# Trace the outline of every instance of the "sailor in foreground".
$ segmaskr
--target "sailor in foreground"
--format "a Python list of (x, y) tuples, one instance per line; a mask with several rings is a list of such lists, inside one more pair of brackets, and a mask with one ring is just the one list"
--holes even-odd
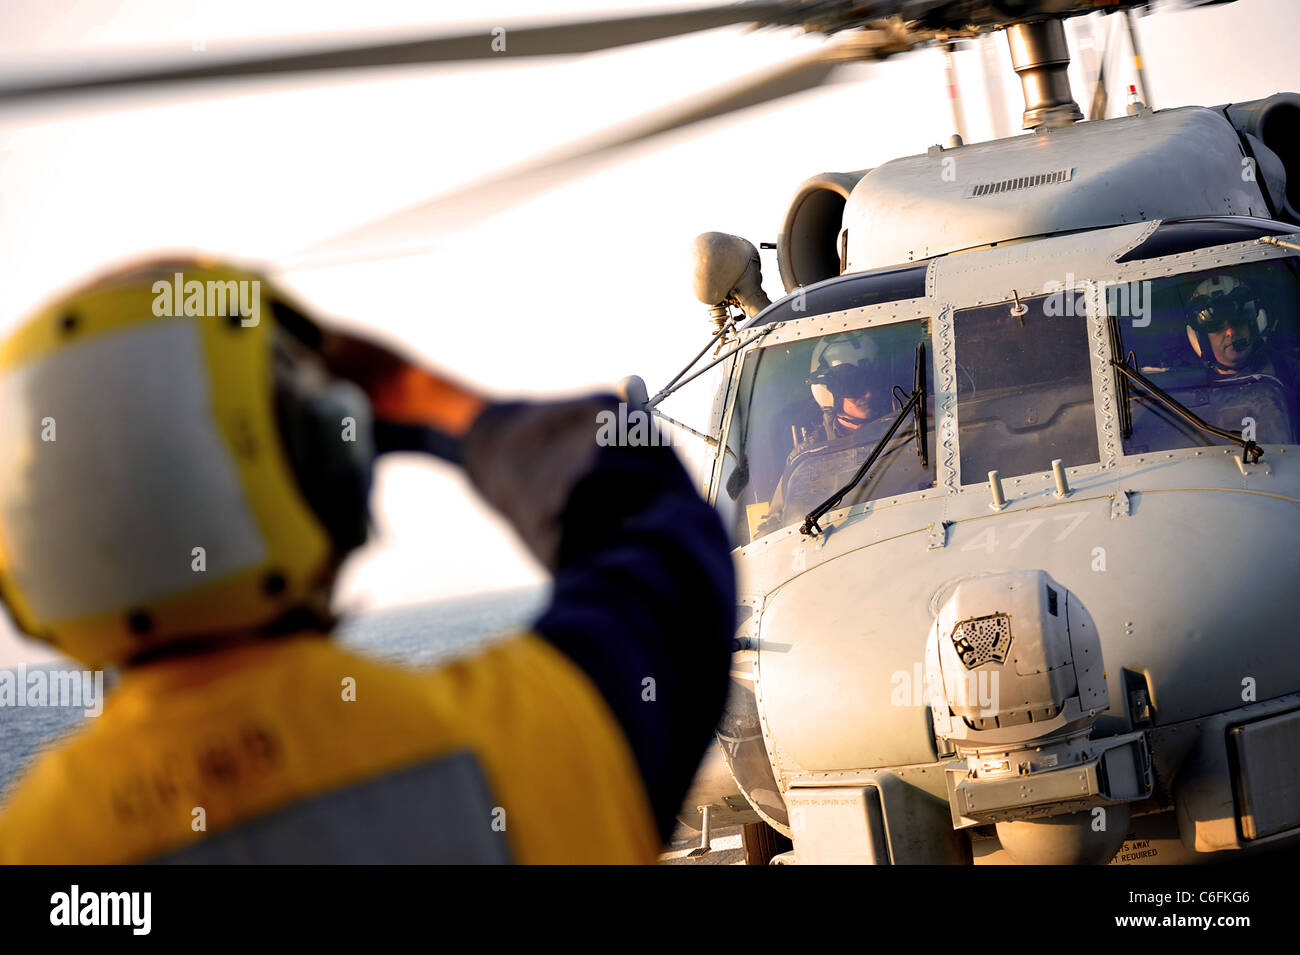
[[(40, 312), (0, 345), (0, 594), (20, 629), (87, 663), (122, 668), (102, 716), (37, 760), (0, 812), (0, 861), (20, 863), (215, 862), (653, 862), (667, 835), (723, 705), (735, 602), (727, 536), (668, 447), (598, 447), (596, 416), (616, 399), (498, 404), (372, 344), (321, 328), (261, 276), (223, 265), (184, 261), (153, 263), (99, 279)], [(338, 566), (365, 538), (372, 458), (385, 450), (425, 450), (462, 463), (472, 483), (554, 575), (553, 600), (531, 629), (429, 672), (380, 663), (343, 650), (330, 641), (329, 595)], [(187, 317), (159, 317), (157, 304), (178, 274), (183, 277)], [(236, 292), (254, 281), (261, 294), (241, 310)]]

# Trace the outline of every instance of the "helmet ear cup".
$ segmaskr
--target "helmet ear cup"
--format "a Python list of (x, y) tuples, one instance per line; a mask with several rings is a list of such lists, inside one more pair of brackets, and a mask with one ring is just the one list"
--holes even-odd
[(1187, 337), (1190, 345), (1197, 357), (1204, 357), (1200, 334), (1190, 323), (1186, 328)]
[(375, 447), (373, 414), (367, 397), (355, 384), (339, 379), (318, 379), (277, 370), (275, 401), (280, 432), (294, 475), (303, 496), (331, 538), (336, 562), (366, 541), (369, 524), (368, 500), (372, 482)]
[(325, 463), (317, 475), (308, 477), (304, 493), (321, 518), (335, 543), (336, 553), (340, 558), (365, 543), (369, 527), (369, 496), (372, 484), (375, 453), (373, 416), (369, 400), (360, 388), (348, 381), (337, 380), (330, 383), (322, 393), (306, 402), (310, 419), (315, 424), (310, 433), (320, 436), (319, 452), (312, 456)]

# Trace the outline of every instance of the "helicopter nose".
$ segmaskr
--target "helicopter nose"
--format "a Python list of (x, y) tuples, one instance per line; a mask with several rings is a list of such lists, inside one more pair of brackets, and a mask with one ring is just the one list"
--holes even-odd
[[(1118, 851), (1128, 829), (1128, 803), (1149, 797), (1152, 785), (1145, 739), (1134, 737), (1091, 738), (1092, 723), (1110, 707), (1100, 640), (1095, 623), (1077, 596), (1039, 569), (981, 575), (959, 582), (941, 606), (926, 642), (927, 685), (935, 688), (930, 700), (933, 731), (955, 749), (956, 760), (945, 772), (952, 820), (962, 826), (993, 824), (1003, 848), (1018, 862), (1029, 864), (1090, 864), (1106, 862)], [(1103, 805), (1115, 824), (1096, 830), (1092, 809)], [(1033, 809), (1026, 808), (1025, 794), (1034, 794)]]

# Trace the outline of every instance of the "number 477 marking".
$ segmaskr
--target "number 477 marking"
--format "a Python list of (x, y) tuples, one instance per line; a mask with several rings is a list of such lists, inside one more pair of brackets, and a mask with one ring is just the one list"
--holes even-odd
[[(982, 549), (991, 554), (1001, 546), (1005, 546), (1009, 550), (1016, 550), (1042, 525), (1050, 521), (1044, 517), (1016, 522), (1002, 527), (1008, 533), (999, 541), (995, 526), (988, 526), (964, 545), (960, 550), (967, 551)], [(1060, 542), (1070, 535), (1088, 515), (1087, 511), (1056, 515), (1049, 519), (1052, 524), (1064, 525), (1054, 537), (1052, 542)], [(1025, 528), (1018, 533), (1011, 533), (1020, 528)]]

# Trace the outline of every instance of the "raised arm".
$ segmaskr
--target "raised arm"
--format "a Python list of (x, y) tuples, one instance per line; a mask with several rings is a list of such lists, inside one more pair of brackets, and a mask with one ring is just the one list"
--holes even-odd
[(673, 451), (661, 445), (602, 446), (598, 441), (603, 413), (617, 413), (617, 400), (610, 395), (565, 402), (490, 403), (470, 387), (411, 364), (381, 346), (328, 332), (325, 351), (336, 371), (359, 383), (372, 398), (380, 450), (425, 450), (461, 464), (482, 496), (508, 519), (525, 544), (554, 575), (553, 598), (534, 628), (589, 676), (616, 717), (636, 759), (662, 837), (665, 841), (723, 706), (734, 618), (735, 584), (727, 537), (715, 511), (699, 497)]

